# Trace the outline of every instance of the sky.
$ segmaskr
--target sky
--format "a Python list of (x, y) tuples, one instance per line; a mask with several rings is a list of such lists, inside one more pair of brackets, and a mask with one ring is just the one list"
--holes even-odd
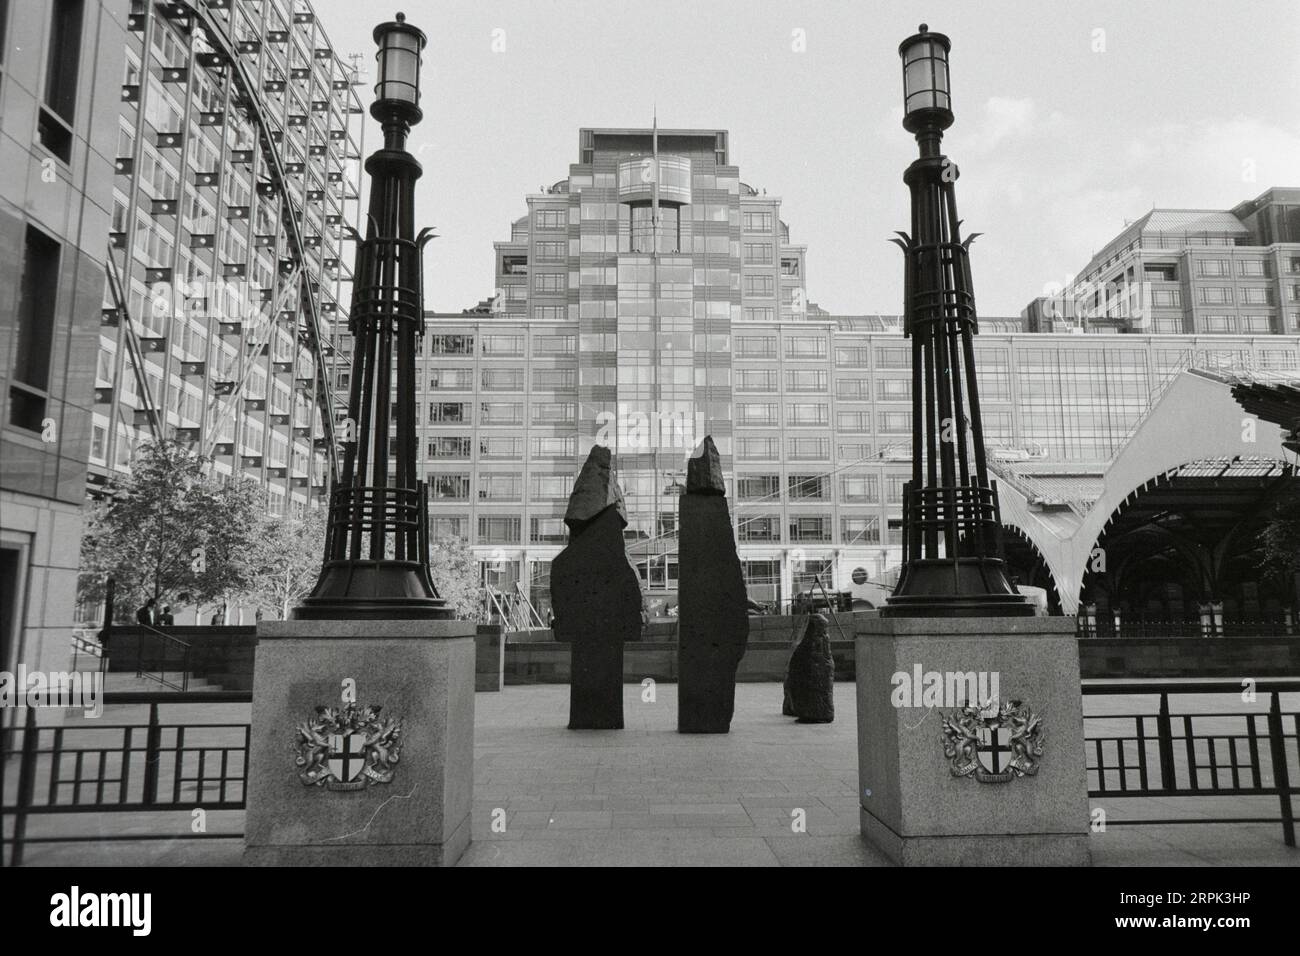
[[(985, 316), (1015, 316), (1048, 285), (1063, 283), (1126, 224), (1152, 208), (1229, 208), (1274, 186), (1300, 187), (1300, 3), (1295, 0), (1118, 0), (1048, 3), (1041, 0), (930, 0), (919, 2), (749, 0), (392, 0), (388, 6), (345, 0), (313, 0), (320, 21), (339, 55), (360, 52), (374, 82), (373, 26), (400, 10), (429, 36), (422, 78), (424, 118), (409, 142), (426, 171), (417, 188), (418, 224), (438, 227), (425, 262), (426, 308), (455, 312), (493, 294), (493, 241), (508, 239), (511, 222), (526, 212), (525, 195), (566, 177), (583, 127), (648, 127), (657, 108), (660, 128), (726, 128), (741, 180), (780, 198), (792, 242), (807, 245), (808, 299), (835, 314), (898, 313), (902, 310), (902, 256), (887, 240), (911, 221), (902, 172), (916, 155), (916, 141), (901, 128), (901, 68), (896, 47), (923, 22), (950, 37), (954, 124), (945, 134), (944, 151), (958, 167), (957, 202), (965, 233), (981, 232), (971, 251), (978, 309)], [(377, 125), (367, 117), (366, 154), (380, 141)]]

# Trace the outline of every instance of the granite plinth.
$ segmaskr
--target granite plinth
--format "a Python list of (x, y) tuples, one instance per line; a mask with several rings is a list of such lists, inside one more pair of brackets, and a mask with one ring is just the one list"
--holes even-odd
[[(263, 622), (258, 629), (250, 744), (244, 864), (253, 865), (365, 866), (379, 864), (453, 865), (469, 845), (473, 773), (475, 624), (457, 621), (324, 620)], [(391, 782), (347, 791), (302, 783), (295, 763), (297, 728), (314, 717), (318, 706), (340, 707), (345, 680), (355, 681), (355, 701), (402, 720), (402, 745)]]
[[(1077, 642), (1072, 619), (1014, 616), (1008, 618), (869, 618), (858, 621), (856, 641), (860, 824), (862, 836), (896, 862), (908, 865), (1089, 865), (1087, 838), (1089, 819)], [(972, 684), (977, 687), (996, 688), (1001, 701), (1021, 700), (1043, 719), (1043, 751), (1036, 774), (994, 783), (954, 775), (944, 747), (943, 721), (966, 702), (960, 689)], [(942, 674), (943, 691), (937, 699), (905, 699), (902, 688), (915, 689), (917, 664), (923, 674)]]

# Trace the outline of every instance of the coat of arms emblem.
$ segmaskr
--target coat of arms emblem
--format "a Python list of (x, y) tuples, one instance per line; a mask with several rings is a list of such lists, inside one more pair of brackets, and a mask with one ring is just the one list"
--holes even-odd
[(387, 784), (393, 779), (402, 744), (402, 723), (400, 719), (380, 716), (381, 707), (349, 703), (340, 708), (317, 706), (313, 717), (299, 724), (294, 746), (300, 781), (307, 786), (322, 786), (331, 790), (359, 790), (373, 784)]
[(1041, 717), (1034, 715), (1029, 707), (1021, 701), (1015, 700), (1000, 704), (995, 699), (978, 706), (968, 705), (943, 718), (944, 752), (949, 761), (952, 775), (958, 777), (973, 777), (981, 783), (1004, 783), (1019, 777), (1036, 775), (1042, 754), (1044, 734)]

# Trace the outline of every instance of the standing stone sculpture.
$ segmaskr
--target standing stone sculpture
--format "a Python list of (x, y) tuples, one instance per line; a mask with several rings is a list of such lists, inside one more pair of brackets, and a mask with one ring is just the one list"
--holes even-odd
[(796, 717), (801, 723), (828, 723), (834, 720), (833, 688), (834, 682), (834, 663), (827, 630), (827, 619), (822, 613), (810, 615), (802, 640), (793, 652), (789, 662), (784, 687), (783, 714)]
[(570, 714), (569, 729), (623, 729), (623, 644), (640, 636), (642, 596), (638, 576), (628, 560), (623, 539), (627, 519), (608, 447), (593, 446), (575, 483), (564, 519), (570, 534), (569, 544), (551, 563), (551, 592), (555, 640), (571, 643)]
[(725, 486), (718, 451), (708, 436), (688, 462), (686, 490), (680, 499), (679, 548), (678, 729), (681, 733), (728, 733), (734, 710), (736, 668), (746, 649), (749, 629), (748, 602), (725, 495)]

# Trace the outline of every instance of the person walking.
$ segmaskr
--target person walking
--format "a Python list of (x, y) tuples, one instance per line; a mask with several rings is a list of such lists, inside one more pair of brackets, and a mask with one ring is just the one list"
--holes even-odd
[(138, 624), (152, 626), (155, 622), (155, 611), (156, 599), (151, 597), (136, 611), (136, 620)]
[(164, 605), (157, 619), (157, 626), (162, 627), (167, 627), (174, 626), (174, 617), (171, 611), (170, 605)]

